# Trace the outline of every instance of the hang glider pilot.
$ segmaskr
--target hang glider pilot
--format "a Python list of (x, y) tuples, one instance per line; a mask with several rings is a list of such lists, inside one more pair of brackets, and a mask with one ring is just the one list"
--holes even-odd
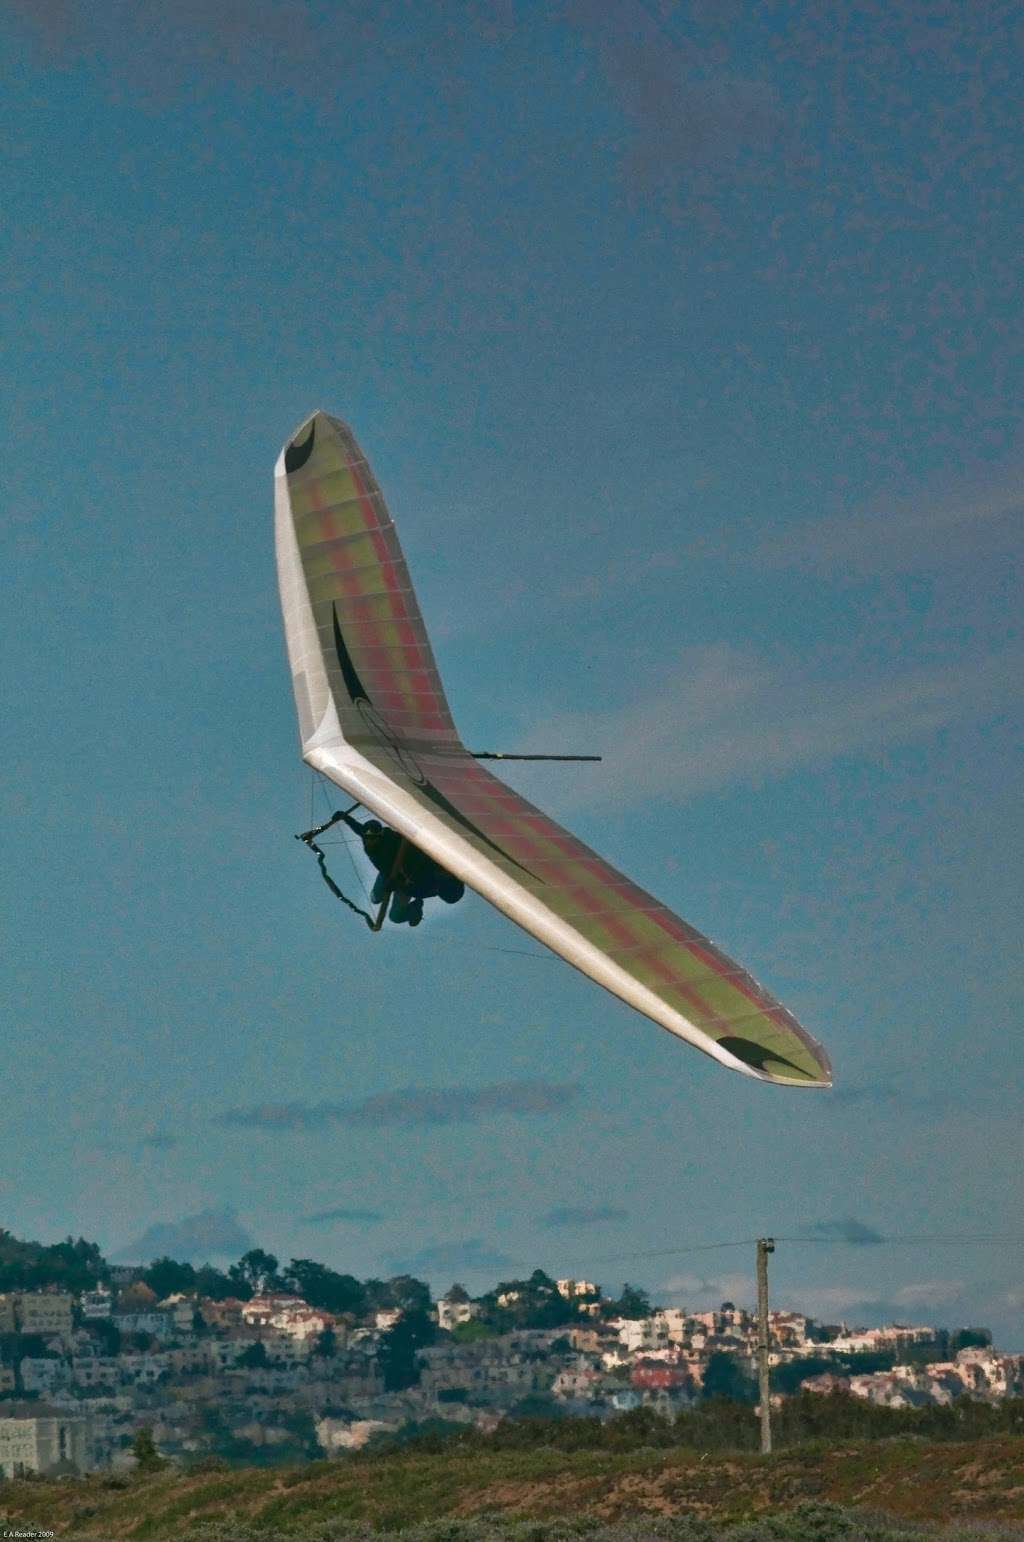
[(361, 839), (365, 853), (378, 872), (371, 894), (372, 903), (381, 904), (391, 895), (389, 918), (395, 924), (407, 923), (415, 928), (422, 920), (424, 899), (438, 897), (448, 904), (455, 904), (464, 896), (464, 885), (428, 856), (393, 830), (373, 818), (362, 823), (347, 814), (341, 814), (343, 821)]

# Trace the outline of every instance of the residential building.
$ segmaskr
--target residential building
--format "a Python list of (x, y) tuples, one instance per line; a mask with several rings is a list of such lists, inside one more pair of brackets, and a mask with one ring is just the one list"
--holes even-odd
[(439, 1326), (443, 1329), (449, 1331), (478, 1317), (481, 1311), (481, 1305), (471, 1299), (449, 1295), (436, 1301), (436, 1309)]
[[(243, 1321), (253, 1326), (268, 1326), (275, 1317), (295, 1307), (307, 1308), (307, 1303), (293, 1293), (282, 1293), (272, 1294), (266, 1293), (255, 1296), (248, 1301), (239, 1303), (240, 1316)], [(228, 1303), (219, 1303), (224, 1306)]]
[(80, 1306), (83, 1319), (87, 1320), (98, 1320), (111, 1318), (113, 1306), (113, 1296), (111, 1291), (101, 1286), (94, 1290), (83, 1292), (80, 1298)]
[(75, 1357), (72, 1362), (70, 1376), (71, 1384), (84, 1390), (102, 1389), (112, 1389), (120, 1385), (122, 1370), (120, 1357), (91, 1355), (87, 1357)]
[(73, 1297), (70, 1293), (55, 1291), (21, 1292), (17, 1298), (17, 1322), (19, 1331), (26, 1334), (71, 1336), (73, 1324)]
[(659, 1308), (653, 1313), (652, 1320), (657, 1326), (659, 1332), (671, 1343), (682, 1344), (687, 1334), (687, 1315), (681, 1308), (673, 1307)]
[(9, 1479), (29, 1473), (50, 1474), (62, 1471), (91, 1471), (93, 1466), (92, 1445), (88, 1420), (69, 1417), (59, 1410), (36, 1403), (7, 1404), (0, 1420), (0, 1477)]
[(634, 1354), (639, 1351), (668, 1346), (670, 1342), (668, 1325), (660, 1313), (649, 1318), (629, 1319), (620, 1318), (613, 1321), (613, 1326), (617, 1329), (620, 1341), (629, 1353)]
[(26, 1356), (20, 1360), (20, 1370), (22, 1386), (26, 1393), (47, 1393), (59, 1386), (67, 1384), (70, 1378), (70, 1368), (64, 1359), (56, 1357), (42, 1357)]
[(599, 1372), (591, 1367), (582, 1366), (560, 1370), (551, 1382), (551, 1391), (554, 1396), (562, 1400), (585, 1400), (591, 1397), (599, 1380)]
[(122, 1335), (143, 1334), (154, 1337), (163, 1342), (167, 1341), (173, 1334), (173, 1323), (169, 1314), (160, 1310), (146, 1310), (114, 1313), (111, 1319)]
[(316, 1421), (316, 1440), (329, 1455), (343, 1450), (348, 1451), (361, 1449), (374, 1434), (396, 1427), (379, 1420), (369, 1419), (346, 1420), (330, 1417), (324, 1417)]
[(0, 1298), (0, 1334), (14, 1333), (17, 1327), (16, 1318), (16, 1296), (12, 1293), (1, 1293)]
[(600, 1288), (592, 1282), (570, 1278), (556, 1280), (556, 1287), (560, 1295), (571, 1301), (579, 1298), (600, 1297)]
[(690, 1387), (691, 1378), (685, 1365), (644, 1359), (638, 1362), (631, 1373), (631, 1385), (638, 1390), (685, 1390)]
[(145, 1271), (142, 1265), (123, 1265), (112, 1265), (109, 1270), (110, 1283), (119, 1288), (124, 1288), (140, 1280)]
[(194, 1297), (178, 1294), (169, 1297), (160, 1303), (160, 1308), (169, 1315), (174, 1335), (180, 1337), (193, 1334), (197, 1304)]
[(806, 1353), (809, 1345), (808, 1332), (809, 1319), (803, 1314), (785, 1311), (769, 1311), (769, 1338), (773, 1349), (780, 1359), (792, 1358), (793, 1353)]
[(330, 1313), (310, 1307), (303, 1302), (288, 1306), (272, 1314), (269, 1320), (269, 1326), (279, 1333), (295, 1341), (311, 1344), (325, 1329), (334, 1327), (334, 1317)]

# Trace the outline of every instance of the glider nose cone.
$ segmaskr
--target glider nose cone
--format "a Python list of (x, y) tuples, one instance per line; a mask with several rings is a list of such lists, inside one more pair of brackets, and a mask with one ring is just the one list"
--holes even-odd
[[(306, 417), (287, 440), (279, 457), (275, 470), (278, 476), (291, 475), (309, 466), (315, 455), (332, 445), (344, 447), (351, 438), (351, 432), (343, 422), (318, 409)], [(349, 459), (347, 455), (342, 455), (342, 460)]]
[(314, 416), (304, 435), (300, 433), (286, 448), (284, 452), (285, 469), (288, 474), (300, 469), (309, 459), (312, 454), (315, 444), (317, 420)]
[(306, 418), (296, 430), (284, 447), (282, 454), (284, 472), (290, 474), (301, 469), (310, 459), (315, 448), (318, 432), (322, 434), (326, 420), (326, 415), (318, 409)]

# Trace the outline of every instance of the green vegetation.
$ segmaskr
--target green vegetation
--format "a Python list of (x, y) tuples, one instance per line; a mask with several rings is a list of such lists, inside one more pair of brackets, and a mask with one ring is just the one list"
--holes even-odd
[(69, 1237), (64, 1241), (53, 1245), (19, 1241), (5, 1230), (0, 1229), (0, 1293), (37, 1290), (52, 1285), (74, 1292), (91, 1289), (106, 1273), (106, 1265), (96, 1244)]
[(159, 1470), (166, 1465), (155, 1444), (151, 1427), (143, 1427), (137, 1433), (131, 1447), (140, 1473), (151, 1473)]
[[(539, 1442), (531, 1448), (426, 1449), (423, 1441), (356, 1459), (308, 1462), (294, 1467), (232, 1469), (209, 1460), (184, 1473), (170, 1468), (148, 1474), (98, 1474), (84, 1479), (18, 1481), (0, 1485), (0, 1529), (52, 1529), (69, 1542), (171, 1542), (270, 1542), (372, 1542), (370, 1538), (399, 1533), (406, 1542), (756, 1542), (902, 1542), (935, 1535), (935, 1524), (956, 1521), (985, 1527), (986, 1542), (1024, 1542), (1024, 1440), (1006, 1435), (964, 1442), (911, 1439), (811, 1443), (783, 1450), (768, 1460), (747, 1451), (721, 1454), (676, 1445), (560, 1450)], [(942, 1532), (947, 1542), (965, 1532)]]
[(434, 1341), (437, 1330), (435, 1321), (422, 1306), (414, 1306), (405, 1311), (402, 1317), (382, 1335), (377, 1356), (386, 1390), (400, 1390), (416, 1384), (420, 1377), (419, 1350)]
[[(649, 1407), (641, 1407), (604, 1421), (596, 1417), (565, 1417), (547, 1394), (532, 1394), (489, 1435), (456, 1423), (413, 1438), (401, 1431), (401, 1443), (434, 1453), (450, 1449), (471, 1452), (542, 1449), (564, 1451), (631, 1451), (679, 1447), (702, 1452), (757, 1452), (760, 1438), (759, 1419), (752, 1405), (723, 1397), (704, 1400), (670, 1420)], [(805, 1393), (790, 1399), (773, 1412), (773, 1438), (778, 1448), (824, 1442), (857, 1441), (880, 1442), (910, 1437), (931, 1442), (956, 1441), (1024, 1435), (1024, 1398), (989, 1404), (962, 1399), (949, 1406), (930, 1405), (914, 1409), (889, 1409), (839, 1391), (825, 1396)], [(396, 1437), (380, 1436), (354, 1462), (386, 1457), (395, 1448)]]
[[(401, 1529), (402, 1542), (928, 1542), (940, 1537), (943, 1542), (980, 1542), (975, 1528), (937, 1528), (907, 1523), (811, 1500), (786, 1513), (724, 1524), (692, 1516), (647, 1515), (608, 1523), (586, 1519), (510, 1520), (499, 1518), (430, 1521)], [(341, 1520), (281, 1533), (294, 1542), (379, 1542), (382, 1531)], [(181, 1536), (191, 1542), (267, 1542), (273, 1533), (242, 1520), (199, 1523)], [(984, 1542), (1024, 1542), (1024, 1529), (1012, 1526), (984, 1530)]]

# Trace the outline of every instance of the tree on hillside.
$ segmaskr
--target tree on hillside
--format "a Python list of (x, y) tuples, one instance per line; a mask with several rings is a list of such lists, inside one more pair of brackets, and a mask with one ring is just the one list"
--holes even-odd
[(625, 1282), (620, 1297), (609, 1304), (608, 1315), (631, 1319), (649, 1318), (652, 1314), (652, 1307), (649, 1295), (644, 1290)]
[(418, 1383), (420, 1375), (419, 1350), (433, 1342), (436, 1335), (436, 1324), (427, 1312), (415, 1308), (403, 1313), (402, 1317), (382, 1335), (377, 1357), (386, 1390), (400, 1390)]
[(275, 1256), (258, 1248), (249, 1250), (236, 1264), (229, 1266), (228, 1275), (232, 1282), (245, 1288), (254, 1295), (281, 1288), (282, 1283), (278, 1275), (278, 1261)]
[(98, 1341), (99, 1353), (104, 1356), (113, 1357), (120, 1353), (121, 1345), (121, 1334), (117, 1325), (109, 1318), (101, 1318), (88, 1321), (87, 1326), (90, 1336)]
[(951, 1335), (949, 1343), (950, 1354), (955, 1354), (962, 1349), (974, 1347), (991, 1347), (993, 1341), (992, 1334), (988, 1329), (967, 1327), (958, 1330)]
[(236, 1296), (247, 1300), (252, 1294), (252, 1290), (243, 1282), (234, 1279), (207, 1262), (196, 1270), (195, 1284), (197, 1295), (215, 1301), (220, 1301)]
[(261, 1341), (256, 1341), (250, 1345), (239, 1355), (236, 1363), (240, 1368), (249, 1369), (265, 1368), (268, 1364), (269, 1360), (265, 1344)]
[(332, 1359), (336, 1357), (338, 1348), (336, 1331), (328, 1325), (317, 1335), (314, 1346), (314, 1354), (325, 1359)]
[(361, 1282), (351, 1275), (338, 1273), (320, 1263), (307, 1259), (292, 1259), (284, 1275), (285, 1283), (313, 1307), (336, 1314), (364, 1315), (367, 1308), (366, 1291)]
[(404, 1312), (414, 1310), (430, 1312), (431, 1300), (429, 1286), (411, 1275), (397, 1275), (387, 1280), (369, 1279), (365, 1282), (366, 1303), (365, 1310), (369, 1312), (398, 1309)]
[(499, 1331), (510, 1331), (516, 1328), (527, 1329), (539, 1329), (560, 1327), (573, 1321), (577, 1315), (574, 1305), (559, 1293), (556, 1282), (542, 1270), (536, 1269), (528, 1279), (514, 1279), (499, 1282), (495, 1289), (481, 1298), (484, 1320)]
[(722, 1351), (714, 1351), (709, 1357), (703, 1376), (702, 1394), (705, 1399), (722, 1398), (738, 1402), (753, 1402), (756, 1398), (756, 1382), (743, 1371), (735, 1354)]
[(426, 1283), (407, 1273), (391, 1277), (386, 1283), (390, 1306), (406, 1312), (415, 1311), (429, 1313), (432, 1305), (430, 1290)]
[(154, 1291), (142, 1280), (136, 1280), (119, 1292), (117, 1307), (122, 1311), (133, 1312), (144, 1312), (149, 1310), (155, 1305), (157, 1297)]
[(173, 1294), (188, 1294), (196, 1289), (196, 1271), (192, 1264), (187, 1262), (179, 1262), (165, 1256), (153, 1261), (143, 1273), (142, 1280), (155, 1294), (161, 1300)]
[(107, 1266), (96, 1244), (69, 1236), (62, 1242), (51, 1245), (21, 1241), (5, 1230), (0, 1229), (0, 1293), (18, 1290), (37, 1290), (52, 1286), (74, 1292), (92, 1288), (107, 1273)]
[(160, 1455), (154, 1440), (152, 1429), (148, 1426), (139, 1429), (131, 1446), (140, 1472), (151, 1472), (159, 1470), (165, 1465), (164, 1460)]

